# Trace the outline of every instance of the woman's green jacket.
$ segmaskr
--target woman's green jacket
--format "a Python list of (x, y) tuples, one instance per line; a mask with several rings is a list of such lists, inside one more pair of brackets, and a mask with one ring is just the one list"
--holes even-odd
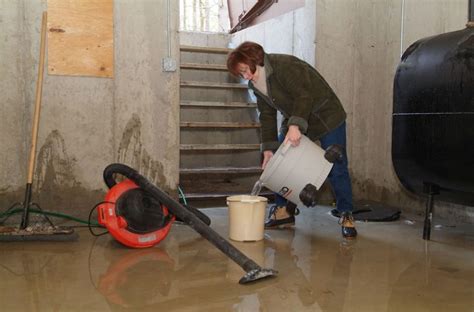
[(285, 134), (289, 125), (297, 125), (302, 133), (306, 135), (312, 140), (316, 140), (345, 122), (346, 114), (341, 103), (332, 89), (314, 67), (294, 56), (281, 54), (265, 54), (264, 63), (267, 86), (267, 96), (263, 94), (249, 80), (249, 88), (253, 90), (257, 98), (257, 104), (259, 111), (259, 117), (261, 125), (261, 150), (276, 150), (279, 145), (277, 137), (277, 111), (281, 112), (283, 116), (281, 131)]

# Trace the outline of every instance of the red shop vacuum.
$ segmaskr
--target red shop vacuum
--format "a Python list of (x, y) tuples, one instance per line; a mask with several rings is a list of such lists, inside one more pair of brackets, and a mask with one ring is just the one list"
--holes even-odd
[[(109, 189), (104, 201), (98, 207), (98, 220), (99, 224), (103, 225), (114, 238), (125, 246), (133, 248), (146, 248), (154, 246), (164, 239), (168, 234), (172, 224), (176, 219), (161, 202), (137, 185), (134, 181), (127, 179), (119, 183), (115, 180), (113, 167), (107, 167), (104, 171), (104, 180)], [(183, 206), (200, 218), (206, 225), (210, 225), (211, 221), (206, 215), (197, 209), (190, 206)]]
[(113, 186), (106, 195), (104, 203), (98, 206), (98, 223), (105, 226), (111, 235), (118, 241), (124, 245), (133, 248), (144, 248), (151, 247), (157, 244), (167, 236), (175, 217), (170, 214), (167, 209), (141, 189), (132, 181), (128, 179)]
[[(240, 266), (247, 273), (238, 281), (241, 285), (269, 277), (276, 276), (278, 272), (272, 269), (264, 269), (246, 256), (211, 228), (209, 217), (197, 209), (190, 206), (183, 206), (149, 181), (135, 170), (125, 165), (116, 163), (106, 167), (103, 174), (104, 180), (109, 189), (104, 201), (98, 205), (98, 219), (100, 224), (107, 228), (110, 234), (118, 241), (124, 245), (133, 248), (145, 248), (154, 246), (166, 238), (174, 221), (179, 220), (191, 227)], [(118, 183), (115, 178), (117, 174), (124, 176), (126, 180)]]

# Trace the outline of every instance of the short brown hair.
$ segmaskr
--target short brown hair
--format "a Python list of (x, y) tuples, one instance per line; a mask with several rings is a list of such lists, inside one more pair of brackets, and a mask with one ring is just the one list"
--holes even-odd
[(238, 63), (243, 63), (249, 66), (252, 73), (255, 73), (257, 65), (264, 66), (264, 50), (262, 46), (254, 42), (245, 41), (241, 44), (228, 55), (227, 62), (227, 67), (230, 73), (240, 78), (240, 74), (237, 67)]

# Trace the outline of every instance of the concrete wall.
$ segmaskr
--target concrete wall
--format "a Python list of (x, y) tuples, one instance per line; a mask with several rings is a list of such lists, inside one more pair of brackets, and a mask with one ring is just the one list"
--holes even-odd
[(235, 47), (240, 43), (244, 41), (253, 41), (262, 45), (268, 53), (281, 53), (292, 54), (303, 59), (309, 63), (314, 65), (315, 45), (315, 17), (316, 0), (307, 0), (304, 7), (279, 16), (270, 20), (252, 27), (247, 28), (232, 35), (231, 42), (231, 47)]
[[(114, 0), (115, 79), (44, 75), (43, 104), (38, 143), (33, 199), (45, 209), (85, 216), (94, 203), (102, 199), (105, 188), (102, 181), (102, 171), (107, 164), (118, 161), (135, 167), (173, 195), (178, 180), (179, 138), (179, 72), (162, 72), (161, 59), (168, 56), (166, 21), (170, 18), (171, 57), (179, 61), (177, 26), (178, 22), (178, 2), (169, 0), (171, 13), (167, 13), (167, 0)], [(317, 66), (339, 95), (348, 113), (349, 158), (356, 199), (368, 199), (382, 201), (419, 212), (423, 210), (423, 200), (406, 192), (401, 186), (393, 171), (390, 152), (391, 142), (392, 82), (401, 52), (412, 42), (423, 37), (463, 28), (467, 18), (467, 0), (307, 0), (304, 7), (233, 35), (232, 46), (246, 40), (259, 41), (269, 52), (294, 54)], [(37, 72), (41, 13), (46, 7), (46, 0), (0, 0), (0, 118), (0, 211), (22, 199), (26, 177)], [(454, 211), (456, 219), (473, 220), (474, 208), (436, 203), (437, 215), (450, 216)]]
[[(60, 211), (84, 217), (96, 202), (100, 201), (106, 189), (102, 180), (102, 171), (110, 162), (122, 162), (135, 168), (165, 190), (174, 195), (178, 181), (179, 155), (179, 71), (164, 72), (160, 63), (168, 55), (167, 16), (170, 24), (171, 57), (179, 63), (178, 15), (178, 2), (170, 1), (169, 14), (166, 0), (114, 0), (114, 31), (115, 75), (113, 79), (87, 77), (49, 76), (45, 71), (40, 125), (38, 141), (33, 200), (41, 205), (44, 210)], [(0, 149), (0, 212), (16, 201), (22, 201), (26, 178), (37, 72), (42, 11), (47, 9), (47, 0), (0, 0), (0, 73), (0, 117), (0, 130), (2, 134)]]
[[(260, 42), (268, 52), (285, 53), (296, 55), (315, 65), (338, 94), (348, 114), (348, 149), (355, 199), (379, 201), (400, 207), (405, 211), (414, 211), (420, 213), (424, 212), (424, 199), (409, 193), (401, 185), (393, 169), (391, 157), (391, 134), (392, 92), (394, 75), (402, 52), (412, 43), (420, 38), (464, 28), (467, 21), (468, 0), (307, 0), (305, 7), (234, 34), (231, 40), (234, 46), (245, 40)], [(435, 207), (436, 215), (474, 222), (474, 208), (436, 202)]]

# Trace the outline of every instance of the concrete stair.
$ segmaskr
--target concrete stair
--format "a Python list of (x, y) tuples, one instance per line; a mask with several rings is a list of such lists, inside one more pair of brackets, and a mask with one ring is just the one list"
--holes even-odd
[[(259, 150), (259, 134), (260, 128), (256, 106), (250, 99), (248, 92), (247, 84), (240, 81), (228, 73), (225, 65), (226, 57), (230, 50), (226, 48), (191, 45), (181, 45), (180, 120), (180, 186), (188, 203), (198, 207), (225, 205), (225, 198), (230, 195), (241, 194), (249, 194), (262, 171), (260, 167), (261, 157)], [(263, 195), (271, 195), (268, 191)]]

